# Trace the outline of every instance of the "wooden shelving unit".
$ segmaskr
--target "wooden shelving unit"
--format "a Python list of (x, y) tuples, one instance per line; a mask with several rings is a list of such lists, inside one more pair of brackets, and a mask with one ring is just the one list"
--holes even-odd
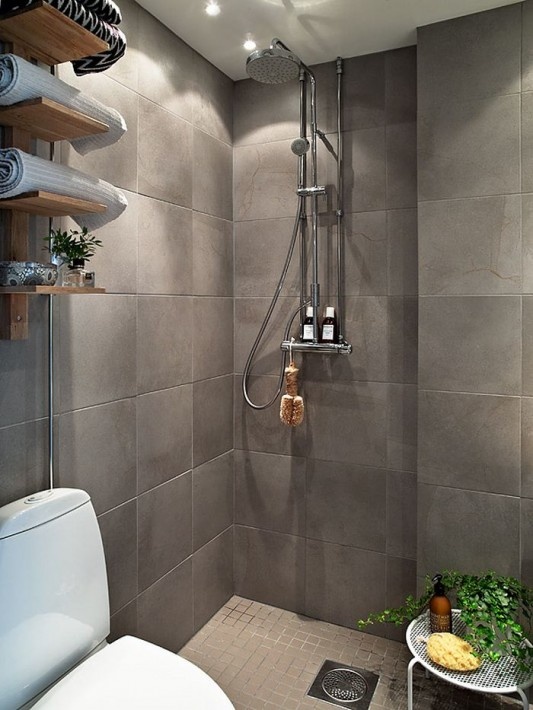
[(68, 295), (91, 294), (101, 294), (106, 292), (105, 288), (95, 287), (76, 287), (54, 286), (38, 285), (35, 286), (0, 287), (0, 293), (9, 294), (38, 295)]
[(109, 131), (108, 125), (45, 97), (39, 97), (14, 104), (10, 106), (0, 107), (0, 125), (17, 127), (30, 133), (35, 138), (50, 142), (75, 139)]
[(106, 211), (106, 206), (102, 204), (71, 197), (43, 191), (33, 191), (5, 199), (0, 199), (0, 209), (18, 210), (31, 214), (51, 217), (66, 216), (93, 213), (100, 213)]
[(32, 57), (49, 65), (53, 65), (75, 60), (104, 51), (109, 48), (108, 44), (85, 29), (42, 0), (38, 0), (27, 8), (4, 15), (0, 20), (0, 41), (23, 45), (26, 53)]
[[(0, 41), (9, 45), (3, 49), (28, 59), (35, 59), (49, 65), (80, 59), (107, 50), (107, 44), (42, 0), (38, 0), (27, 8), (0, 17)], [(105, 132), (109, 126), (48, 99), (41, 97), (0, 109), (0, 125), (5, 126), (3, 145), (30, 152), (32, 137), (52, 142)], [(39, 190), (0, 201), (0, 212), (4, 234), (0, 245), (1, 257), (6, 260), (27, 261), (29, 257), (28, 231), (30, 214), (52, 217), (104, 212), (106, 207), (101, 204)], [(0, 339), (19, 340), (28, 338), (28, 298), (33, 295), (105, 294), (104, 288), (77, 288), (49, 286), (29, 286), (25, 287), (0, 287)]]

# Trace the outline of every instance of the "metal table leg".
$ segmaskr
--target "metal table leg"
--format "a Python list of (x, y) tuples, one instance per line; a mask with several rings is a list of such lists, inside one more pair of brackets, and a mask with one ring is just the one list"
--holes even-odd
[(528, 698), (528, 695), (520, 688), (518, 688), (517, 691), (521, 698), (524, 710), (529, 710), (530, 706)]
[(412, 658), (408, 666), (408, 710), (413, 710), (413, 668), (418, 662), (417, 658)]

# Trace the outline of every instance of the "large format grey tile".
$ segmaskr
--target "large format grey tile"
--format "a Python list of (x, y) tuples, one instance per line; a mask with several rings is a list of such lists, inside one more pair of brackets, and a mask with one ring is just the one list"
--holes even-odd
[[(387, 608), (404, 606), (407, 596), (416, 596), (417, 592), (417, 579), (416, 574), (417, 564), (415, 559), (410, 559), (400, 558), (388, 555), (387, 558), (387, 579), (386, 604)], [(405, 643), (406, 631), (407, 624), (400, 626), (389, 624), (378, 625), (376, 631), (387, 638), (395, 640), (401, 643)]]
[(306, 555), (304, 538), (270, 531), (259, 530), (237, 525), (234, 532), (235, 592), (245, 597), (300, 613), (304, 611)]
[(417, 128), (415, 122), (400, 124), (395, 124), (386, 128), (386, 204), (388, 209), (414, 208), (417, 204)]
[(0, 455), (2, 484), (0, 488), (0, 506), (4, 505), (30, 494), (49, 487), (48, 476), (47, 442), (48, 428), (47, 420), (41, 420), (28, 422), (5, 428), (0, 429)]
[(387, 385), (380, 383), (340, 382), (314, 382), (312, 387), (304, 388), (304, 393), (306, 400), (306, 417), (313, 435), (307, 442), (307, 455), (312, 458), (380, 467), (386, 465), (387, 417)]
[(305, 535), (306, 464), (303, 458), (291, 457), (253, 452), (235, 451), (235, 520), (236, 524), (297, 535)]
[(387, 468), (399, 471), (417, 471), (417, 391), (417, 385), (389, 384), (388, 389), (387, 454)]
[(139, 193), (186, 207), (192, 207), (192, 158), (193, 128), (189, 123), (145, 99), (140, 100), (139, 115), (138, 170), (139, 175), (138, 186)]
[(232, 187), (232, 147), (195, 128), (193, 132), (193, 178), (192, 205), (195, 210), (228, 220), (232, 219), (233, 210)]
[(420, 391), (419, 396), (419, 451), (418, 464), (419, 480), (424, 483), (510, 495), (520, 495), (520, 399), (498, 396)]
[(386, 125), (391, 125), (401, 123), (410, 123), (416, 121), (417, 103), (417, 46), (411, 46), (385, 52), (385, 107)]
[(367, 295), (387, 295), (387, 213), (383, 211), (375, 211), (356, 214), (347, 214), (344, 221), (344, 234), (345, 246), (344, 250), (345, 268), (344, 284), (346, 296)]
[(138, 363), (137, 379), (139, 394), (187, 383), (192, 381), (192, 341), (190, 337), (192, 326), (192, 298), (175, 296), (167, 297), (146, 296), (138, 298), (138, 333), (137, 337)]
[(193, 587), (194, 609), (194, 630), (199, 631), (233, 594), (233, 529), (230, 528), (197, 551), (193, 556)]
[[(288, 322), (299, 307), (299, 302), (294, 298), (281, 297), (278, 302), (254, 357), (252, 371), (255, 375), (272, 374), (279, 373), (281, 357), (280, 345), (284, 338), (286, 327)], [(272, 300), (265, 298), (236, 298), (234, 302), (235, 350), (235, 372), (243, 372), (249, 354), (259, 332)], [(299, 319), (295, 317), (290, 335), (298, 339)]]
[(137, 599), (135, 599), (110, 617), (110, 633), (106, 640), (110, 643), (126, 635), (139, 636), (138, 629)]
[(194, 52), (193, 57), (194, 79), (192, 99), (192, 121), (194, 126), (204, 131), (210, 135), (231, 145), (233, 132), (232, 120), (233, 114), (233, 81), (198, 53)]
[(417, 543), (416, 537), (417, 519), (417, 474), (413, 472), (401, 471), (387, 471), (386, 498), (386, 554), (401, 558), (416, 559)]
[(385, 125), (385, 53), (380, 52), (350, 58), (344, 61), (344, 72), (343, 79), (344, 83), (342, 124), (344, 130), (349, 131)]
[(143, 639), (174, 652), (178, 651), (189, 639), (194, 634), (193, 614), (192, 559), (189, 558), (141, 594), (138, 598), (138, 635)]
[(195, 467), (232, 449), (233, 449), (233, 380), (232, 375), (195, 382), (193, 386), (193, 466)]
[(195, 297), (193, 301), (193, 381), (233, 373), (233, 299), (227, 298)]
[(402, 209), (387, 211), (387, 229), (388, 251), (387, 255), (388, 275), (388, 294), (392, 296), (398, 295), (410, 296), (418, 294), (418, 232), (417, 209)]
[(521, 472), (522, 476), (520, 493), (524, 497), (533, 498), (533, 398), (523, 397), (521, 399)]
[(234, 145), (238, 146), (270, 142), (287, 139), (293, 139), (300, 135), (299, 102), (299, 82), (296, 80), (277, 85), (263, 84), (252, 79), (235, 82), (234, 107)]
[(526, 2), (522, 4), (522, 86), (522, 91), (528, 91), (533, 90), (533, 6), (531, 2)]
[(520, 86), (521, 6), (517, 4), (429, 25), (418, 29), (418, 74), (419, 106), (423, 110), (436, 104), (445, 105), (456, 99), (468, 100), (519, 92)]
[(0, 427), (37, 419), (45, 415), (46, 410), (47, 372), (47, 340), (46, 315), (47, 299), (34, 298), (29, 300), (29, 321), (31, 325), (28, 339), (24, 341), (16, 341), (0, 340)]
[(418, 493), (418, 575), (432, 574), (441, 569), (457, 569), (467, 573), (483, 573), (492, 568), (499, 574), (518, 576), (519, 570), (520, 546), (519, 542), (520, 524), (520, 499), (512, 497), (419, 484)]
[(234, 217), (236, 221), (283, 217), (295, 217), (297, 203), (296, 192), (297, 174), (297, 159), (291, 150), (289, 141), (278, 141), (273, 143), (239, 146), (234, 149)]
[(305, 611), (306, 615), (351, 628), (356, 628), (358, 618), (366, 617), (370, 611), (381, 611), (386, 605), (386, 556), (380, 553), (314, 540), (307, 540), (306, 553), (307, 561), (306, 580), (306, 598)]
[(420, 294), (494, 294), (521, 293), (521, 201), (519, 195), (502, 195), (498, 196), (461, 200), (446, 200), (434, 202), (421, 202), (419, 206), (419, 254)]
[(142, 395), (137, 398), (138, 464), (138, 492), (142, 493), (190, 469), (192, 464), (192, 384)]
[(352, 131), (346, 131), (344, 135), (345, 145), (343, 165), (344, 175), (344, 189), (345, 211), (349, 213), (376, 210), (382, 210), (386, 208), (386, 150), (385, 127), (373, 127)]
[[(137, 193), (127, 192), (128, 206), (119, 218), (98, 229), (97, 236), (104, 244), (86, 264), (87, 269), (95, 272), (95, 286), (104, 287), (108, 293), (136, 294), (137, 289), (138, 246), (139, 240), (138, 215), (138, 207), (139, 199)], [(73, 219), (65, 219), (62, 225), (62, 230), (80, 229)]]
[(229, 452), (198, 467), (193, 470), (193, 550), (195, 551), (207, 543), (233, 524), (234, 493), (233, 472), (233, 453)]
[(524, 192), (533, 192), (533, 161), (532, 157), (533, 145), (533, 92), (524, 92), (521, 96), (521, 156), (522, 180), (521, 187)]
[(384, 470), (367, 468), (351, 464), (342, 464), (317, 460), (309, 460), (307, 471), (306, 522), (306, 537), (385, 553), (386, 529), (386, 522), (384, 513), (386, 508), (386, 474)]
[[(279, 219), (253, 220), (235, 223), (234, 231), (235, 247), (235, 297), (272, 297), (276, 289), (287, 255), (295, 218)], [(294, 253), (282, 293), (285, 297), (299, 295), (300, 278), (298, 253)]]
[(138, 497), (138, 525), (139, 545), (138, 554), (139, 576), (139, 590), (145, 590), (166, 573), (178, 565), (192, 553), (192, 474), (188, 472)]
[(138, 590), (137, 583), (137, 500), (132, 500), (100, 516), (98, 520), (103, 540), (109, 589), (110, 613), (115, 613), (135, 598)]
[(533, 532), (532, 528), (533, 514), (533, 501), (528, 499), (522, 499), (521, 504), (521, 579), (524, 584), (530, 587), (533, 587)]
[(533, 296), (522, 297), (522, 394), (533, 395)]
[(420, 300), (419, 323), (419, 383), (422, 388), (502, 394), (520, 394), (521, 368), (521, 306), (519, 297), (509, 296), (466, 297), (426, 297)]
[(143, 51), (142, 59), (139, 63), (139, 92), (156, 104), (188, 120), (192, 118), (193, 66), (193, 49), (152, 16), (143, 11), (139, 25), (139, 46)]
[(136, 488), (136, 407), (134, 399), (127, 399), (108, 404), (68, 413), (59, 417), (58, 428), (58, 462), (57, 481), (61, 487), (81, 488), (87, 491), (91, 497), (97, 513), (102, 513), (126, 501), (134, 495)]
[(192, 293), (193, 283), (192, 268), (193, 258), (192, 211), (176, 205), (151, 198), (139, 196), (139, 264), (138, 289), (140, 294), (164, 294), (187, 295)]
[(193, 258), (192, 271), (193, 291), (194, 295), (233, 296), (233, 240), (232, 223), (212, 216), (193, 212)]
[[(278, 399), (270, 407), (258, 410), (252, 408), (245, 402), (242, 390), (242, 377), (237, 375), (234, 379), (235, 425), (235, 448), (255, 451), (305, 456), (307, 451), (306, 438), (308, 413), (304, 413), (304, 423), (297, 427), (290, 427), (280, 423)], [(264, 405), (275, 397), (279, 377), (269, 376), (253, 376), (247, 379), (247, 392), (253, 403), (257, 405)]]
[(61, 143), (61, 162), (92, 176), (106, 181), (120, 188), (135, 192), (138, 184), (137, 161), (139, 98), (136, 93), (104, 75), (89, 74), (83, 77), (83, 81), (73, 82), (81, 90), (104, 104), (114, 108), (123, 116), (127, 125), (127, 130), (117, 143), (91, 152), (84, 156), (79, 155), (68, 142)]
[(525, 294), (533, 294), (533, 194), (523, 194), (522, 197), (522, 291)]
[(61, 412), (124, 398), (135, 395), (136, 361), (136, 299), (132, 296), (95, 295), (90, 298), (74, 296), (60, 300), (58, 326), (56, 330), (57, 356), (55, 365), (56, 379), (59, 385), (59, 408)]
[(418, 128), (418, 181), (419, 201), (427, 200), (515, 193), (520, 190), (520, 157), (519, 152), (520, 114), (518, 94), (487, 99), (449, 103), (419, 113)]

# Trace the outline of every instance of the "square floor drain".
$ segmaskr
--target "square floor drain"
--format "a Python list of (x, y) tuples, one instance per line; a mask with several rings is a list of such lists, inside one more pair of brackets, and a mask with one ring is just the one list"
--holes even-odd
[(309, 690), (307, 695), (327, 702), (338, 707), (349, 708), (355, 708), (359, 710), (368, 710), (379, 679), (377, 675), (362, 669), (352, 667), (326, 659)]

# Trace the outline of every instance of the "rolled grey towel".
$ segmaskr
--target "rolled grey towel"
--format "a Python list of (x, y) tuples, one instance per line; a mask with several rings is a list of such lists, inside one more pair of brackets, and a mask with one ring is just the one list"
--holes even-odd
[(106, 212), (94, 214), (73, 215), (73, 219), (81, 226), (85, 226), (90, 230), (97, 229), (119, 217), (127, 206), (127, 199), (121, 191), (108, 183), (68, 167), (42, 159), (15, 148), (0, 149), (0, 198), (8, 198), (37, 190), (41, 190), (71, 197), (92, 201), (106, 205)]
[(109, 128), (108, 132), (69, 141), (77, 152), (84, 155), (94, 150), (111, 145), (118, 141), (127, 129), (124, 118), (115, 110), (84, 94), (37, 66), (13, 54), (0, 54), (0, 105), (5, 106), (43, 96), (107, 124)]

